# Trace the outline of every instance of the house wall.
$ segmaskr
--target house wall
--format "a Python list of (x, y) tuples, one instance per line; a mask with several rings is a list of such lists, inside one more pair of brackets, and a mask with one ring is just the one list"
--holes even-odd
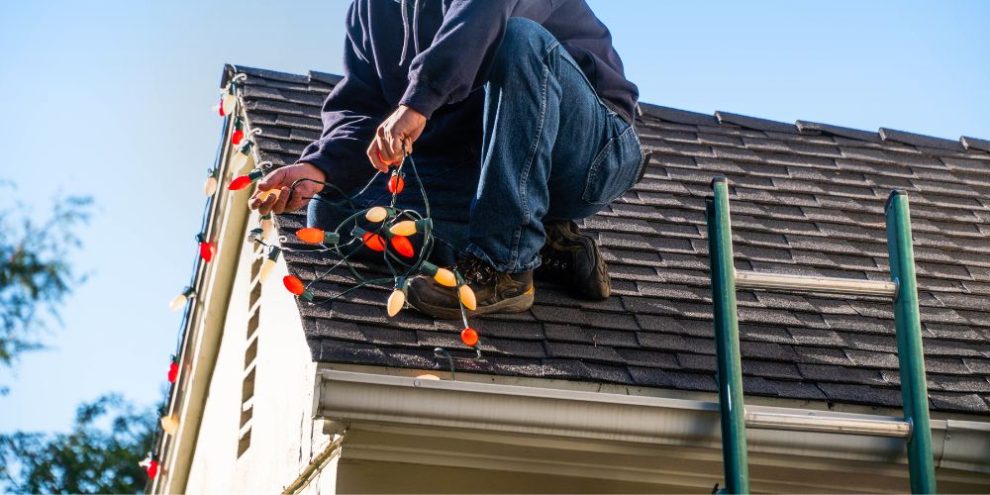
[[(328, 439), (319, 428), (314, 432), (312, 416), (315, 370), (305, 338), (295, 301), (282, 287), (281, 279), (287, 271), (283, 260), (257, 291), (252, 272), (257, 272), (259, 254), (252, 243), (245, 242), (241, 250), (216, 366), (209, 388), (209, 393), (185, 491), (189, 493), (279, 493), (296, 478), (314, 454), (326, 444)], [(244, 392), (252, 387), (247, 379), (253, 373), (253, 394)], [(257, 224), (257, 218), (248, 221), (249, 227)], [(250, 321), (257, 310), (256, 325)]]

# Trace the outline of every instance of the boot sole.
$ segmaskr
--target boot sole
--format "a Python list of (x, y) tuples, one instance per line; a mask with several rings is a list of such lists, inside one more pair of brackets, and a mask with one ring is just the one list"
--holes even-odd
[[(475, 311), (467, 310), (468, 316), (472, 316), (499, 313), (517, 313), (527, 311), (532, 307), (535, 297), (535, 290), (532, 288), (525, 293), (515, 297), (502, 300), (487, 306), (479, 306)], [(408, 303), (413, 307), (422, 313), (436, 318), (445, 319), (460, 319), (461, 315), (460, 308), (453, 308), (442, 306), (431, 305), (418, 300), (413, 291), (409, 293)]]

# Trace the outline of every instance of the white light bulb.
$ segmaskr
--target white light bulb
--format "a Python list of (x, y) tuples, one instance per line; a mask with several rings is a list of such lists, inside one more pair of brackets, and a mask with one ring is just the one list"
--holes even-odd
[(187, 304), (188, 298), (185, 293), (181, 293), (172, 299), (169, 304), (169, 309), (173, 312), (179, 311), (181, 309)]
[(173, 414), (168, 416), (162, 416), (160, 422), (163, 429), (167, 434), (174, 436), (178, 429), (179, 425), (179, 420), (177, 414)]
[(237, 100), (235, 95), (231, 93), (225, 93), (222, 98), (223, 111), (225, 115), (229, 115), (233, 112), (236, 105)]
[(260, 223), (262, 230), (262, 239), (270, 239), (274, 231), (274, 223), (272, 218), (269, 214), (261, 218)]
[(276, 261), (270, 258), (266, 258), (263, 263), (259, 271), (259, 279), (262, 283), (267, 279), (276, 266)]
[(218, 187), (218, 181), (216, 177), (211, 174), (206, 180), (204, 184), (204, 194), (208, 197), (213, 195), (216, 191)]

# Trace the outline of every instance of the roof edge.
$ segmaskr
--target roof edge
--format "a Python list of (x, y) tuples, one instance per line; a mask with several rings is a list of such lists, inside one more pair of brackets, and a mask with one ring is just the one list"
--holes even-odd
[[(758, 117), (716, 110), (713, 114), (708, 114), (641, 102), (640, 107), (644, 115), (675, 124), (707, 126), (729, 125), (752, 130), (793, 134), (813, 133), (824, 134), (873, 143), (894, 142), (924, 148), (932, 148), (951, 151), (990, 153), (990, 140), (966, 136), (961, 136), (958, 140), (954, 140), (912, 132), (900, 131), (882, 127), (877, 131), (868, 131), (809, 121), (799, 120), (792, 124)], [(251, 76), (290, 82), (309, 83), (315, 81), (333, 86), (344, 78), (336, 74), (312, 70), (304, 75), (228, 63), (224, 65), (220, 86), (222, 88), (238, 73), (244, 73)]]

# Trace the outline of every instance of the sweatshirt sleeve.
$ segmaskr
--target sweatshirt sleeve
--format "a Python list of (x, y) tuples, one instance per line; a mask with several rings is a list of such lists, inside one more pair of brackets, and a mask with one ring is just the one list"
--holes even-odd
[(496, 49), (503, 36), (509, 16), (515, 9), (520, 0), (453, 0), (444, 15), (443, 21), (430, 47), (414, 58), (409, 69), (409, 84), (400, 102), (418, 111), (428, 118), (442, 105), (457, 102), (466, 98), (473, 89), (481, 84)]
[(379, 79), (370, 59), (359, 42), (363, 30), (358, 10), (358, 2), (354, 2), (349, 9), (343, 63), (345, 77), (334, 88), (324, 102), (321, 114), (323, 128), (321, 137), (305, 148), (297, 162), (309, 162), (321, 169), (326, 175), (327, 179), (345, 191), (369, 178), (374, 172), (366, 157), (366, 150), (374, 135), (376, 129), (388, 111), (388, 105), (382, 93)]

